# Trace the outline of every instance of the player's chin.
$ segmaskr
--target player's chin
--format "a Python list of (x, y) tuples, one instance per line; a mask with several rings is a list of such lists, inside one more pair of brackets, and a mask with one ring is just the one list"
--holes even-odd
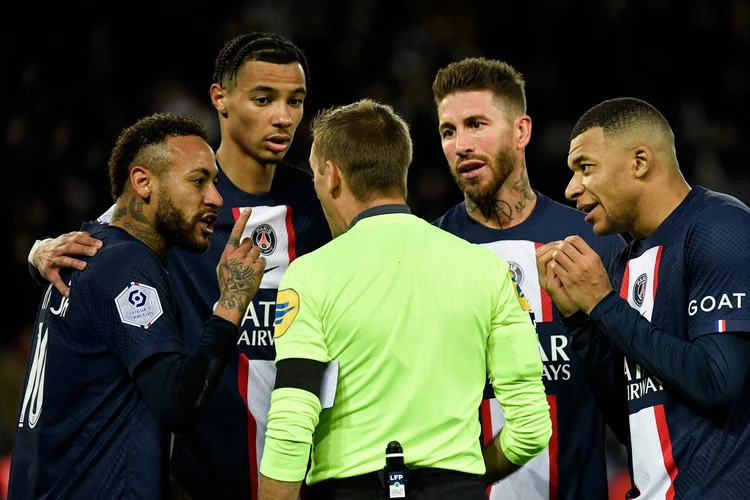
[(595, 235), (600, 236), (607, 236), (624, 232), (624, 230), (620, 230), (617, 225), (605, 218), (604, 220), (592, 220), (588, 222), (592, 224), (592, 228)]
[(282, 161), (288, 150), (286, 150), (277, 152), (265, 149), (258, 155), (261, 162), (268, 163), (276, 163)]
[(197, 234), (190, 237), (185, 240), (182, 246), (186, 251), (202, 254), (206, 252), (210, 247), (210, 235), (206, 235), (201, 232), (201, 234)]

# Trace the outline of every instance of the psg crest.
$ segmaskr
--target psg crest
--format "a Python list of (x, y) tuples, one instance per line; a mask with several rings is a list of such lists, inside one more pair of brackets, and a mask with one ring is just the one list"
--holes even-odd
[(507, 261), (509, 266), (509, 270), (512, 274), (514, 279), (518, 285), (522, 285), (524, 278), (524, 273), (520, 265), (516, 263), (511, 261)]
[(633, 291), (632, 291), (634, 303), (640, 308), (643, 304), (646, 292), (646, 287), (648, 279), (648, 275), (646, 273), (642, 273), (636, 280), (633, 286)]
[(255, 245), (259, 247), (262, 255), (266, 256), (272, 254), (276, 248), (277, 240), (275, 232), (271, 226), (267, 224), (262, 224), (253, 231), (251, 237)]

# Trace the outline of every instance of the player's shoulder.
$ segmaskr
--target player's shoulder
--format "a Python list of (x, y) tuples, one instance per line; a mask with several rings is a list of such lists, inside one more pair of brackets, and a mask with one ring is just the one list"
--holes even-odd
[(308, 203), (311, 199), (318, 200), (314, 190), (312, 173), (289, 163), (281, 162), (277, 164), (274, 176), (274, 181), (271, 187), (271, 192), (279, 195), (283, 198), (289, 198), (295, 200), (303, 200)]
[(460, 217), (465, 211), (465, 202), (462, 201), (449, 209), (441, 216), (436, 219), (431, 224), (443, 230), (449, 230), (454, 229), (459, 225), (461, 220), (466, 217)]
[(687, 208), (686, 215), (695, 222), (708, 222), (715, 224), (733, 223), (736, 221), (746, 221), (750, 220), (750, 208), (737, 198), (727, 194), (707, 189), (701, 186), (697, 186), (693, 188), (695, 195), (689, 201)]
[(276, 167), (270, 194), (285, 204), (302, 210), (308, 214), (313, 214), (319, 218), (322, 218), (322, 209), (314, 189), (313, 178), (312, 173), (299, 167), (288, 163), (280, 162)]
[(744, 259), (746, 254), (750, 253), (750, 208), (735, 197), (726, 194), (708, 190), (701, 187), (696, 186), (681, 217), (686, 230), (681, 234), (690, 259), (729, 260)]
[(91, 276), (98, 270), (106, 271), (108, 276), (113, 276), (120, 270), (132, 270), (133, 268), (152, 269), (158, 272), (163, 272), (163, 267), (157, 255), (145, 244), (135, 238), (119, 227), (99, 223), (88, 226), (84, 226), (92, 236), (102, 241), (102, 247), (94, 256), (89, 258), (87, 268), (93, 272), (84, 274)]

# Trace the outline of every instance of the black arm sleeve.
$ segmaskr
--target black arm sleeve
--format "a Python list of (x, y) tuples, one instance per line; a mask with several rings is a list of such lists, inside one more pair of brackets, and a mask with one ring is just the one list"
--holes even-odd
[(690, 406), (707, 417), (725, 416), (737, 400), (750, 365), (750, 337), (747, 332), (717, 333), (702, 336), (690, 342), (672, 337), (653, 325), (613, 291), (591, 311), (590, 320), (624, 354), (661, 380), (665, 387), (678, 392)]
[(628, 409), (622, 382), (623, 374), (623, 357), (613, 349), (611, 342), (592, 323), (584, 313), (580, 311), (566, 318), (560, 318), (568, 334), (572, 336), (571, 347), (572, 351), (578, 358), (583, 368), (586, 379), (600, 412), (613, 433), (622, 444), (628, 445)]
[(210, 397), (216, 389), (226, 366), (235, 348), (239, 335), (239, 330), (234, 324), (218, 316), (213, 316), (206, 322), (203, 335), (199, 343), (191, 354), (169, 353), (155, 355), (143, 361), (135, 371), (135, 382), (153, 413), (164, 426), (172, 431), (182, 433), (190, 431), (198, 421)]
[(321, 362), (309, 359), (293, 358), (281, 360), (277, 364), (277, 371), (274, 389), (288, 387), (301, 389), (311, 393), (320, 399), (323, 375), (327, 365)]

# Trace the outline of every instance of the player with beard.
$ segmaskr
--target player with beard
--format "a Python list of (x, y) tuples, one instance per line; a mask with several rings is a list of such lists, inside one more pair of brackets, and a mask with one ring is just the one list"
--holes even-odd
[(205, 132), (198, 121), (169, 114), (148, 116), (123, 131), (111, 153), (109, 168), (111, 193), (115, 201), (113, 218), (108, 225), (85, 223), (82, 229), (104, 243), (101, 252), (85, 258), (86, 270), (65, 270), (61, 276), (71, 292), (65, 297), (50, 284), (40, 304), (29, 357), (11, 464), (9, 494), (14, 500), (43, 498), (70, 499), (88, 498), (155, 499), (167, 496), (170, 432), (184, 432), (194, 426), (219, 382), (240, 335), (238, 327), (261, 282), (265, 261), (260, 248), (240, 239), (251, 210), (247, 210), (238, 218), (215, 270), (219, 294), (215, 311), (203, 317), (201, 338), (190, 354), (186, 353), (179, 298), (172, 291), (164, 265), (172, 248), (200, 254), (207, 251), (223, 200), (216, 188), (219, 172)]
[[(543, 377), (553, 424), (553, 433), (548, 449), (519, 470), (491, 487), (491, 499), (555, 500), (570, 499), (605, 500), (607, 496), (605, 445), (605, 424), (588, 386), (580, 364), (570, 348), (570, 340), (558, 317), (558, 311), (545, 291), (540, 288), (537, 274), (535, 251), (544, 244), (574, 234), (581, 235), (607, 262), (626, 244), (620, 236), (596, 237), (581, 212), (556, 202), (530, 187), (524, 152), (531, 138), (532, 121), (526, 113), (525, 82), (521, 74), (505, 62), (469, 57), (440, 69), (432, 85), (443, 148), (451, 173), (466, 198), (433, 223), (471, 242), (490, 248), (507, 261), (531, 306), (538, 331), (540, 353), (544, 366)], [(504, 423), (502, 411), (488, 384), (479, 412), (486, 461), (495, 455)], [(486, 482), (491, 485), (498, 478), (487, 475)]]
[[(216, 152), (219, 174), (218, 190), (225, 201), (214, 228), (214, 242), (225, 243), (235, 222), (245, 207), (253, 207), (253, 217), (242, 235), (257, 244), (268, 263), (259, 291), (242, 318), (240, 338), (218, 388), (193, 433), (175, 435), (171, 464), (174, 478), (186, 489), (192, 499), (253, 499), (257, 497), (259, 459), (262, 455), (271, 393), (275, 379), (273, 327), (277, 289), (284, 272), (292, 261), (331, 240), (331, 234), (313, 188), (312, 175), (282, 161), (291, 144), (297, 127), (302, 119), (307, 86), (308, 67), (304, 53), (289, 40), (271, 33), (252, 33), (238, 36), (228, 41), (217, 56), (209, 95), (218, 115), (221, 132), (221, 142)], [(167, 258), (171, 284), (182, 305), (181, 312), (187, 346), (192, 347), (200, 341), (202, 323), (220, 298), (214, 270), (221, 253), (212, 249), (203, 256), (176, 250)], [(77, 231), (40, 244), (30, 254), (30, 261), (39, 268), (42, 276), (64, 292), (66, 287), (56, 274), (60, 267), (85, 265), (71, 257), (95, 250), (96, 241), (86, 234)], [(100, 220), (106, 222), (111, 214), (109, 210)]]

